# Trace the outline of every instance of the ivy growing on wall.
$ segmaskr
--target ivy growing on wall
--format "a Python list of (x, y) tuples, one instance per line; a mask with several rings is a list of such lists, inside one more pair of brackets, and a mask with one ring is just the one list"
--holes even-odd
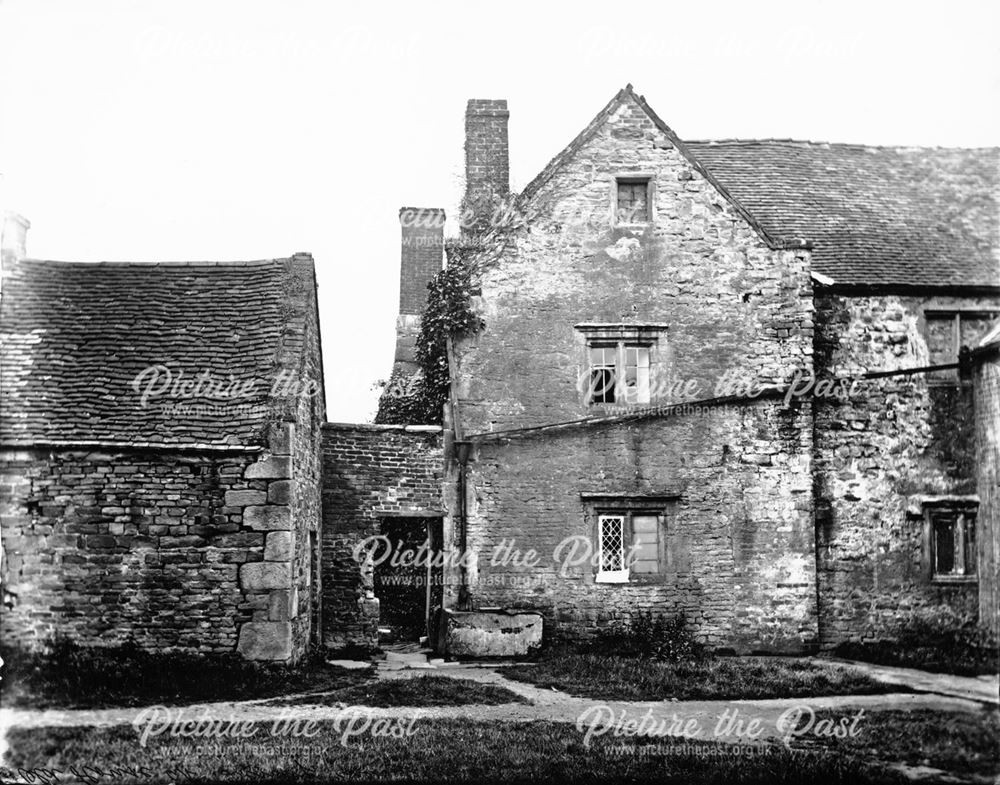
[(416, 343), (415, 358), (420, 370), (412, 375), (394, 373), (383, 389), (375, 422), (386, 424), (441, 424), (444, 406), (448, 399), (450, 382), (447, 343), (449, 337), (458, 338), (481, 329), (483, 322), (473, 311), (471, 303), (471, 279), (470, 258), (480, 249), (478, 245), (453, 241), (446, 246), (448, 265), (428, 283), (428, 297)]
[(463, 230), (462, 238), (446, 241), (445, 248), (448, 264), (428, 285), (428, 297), (416, 343), (415, 358), (420, 370), (410, 375), (395, 371), (383, 388), (374, 422), (384, 424), (442, 424), (443, 406), (448, 400), (450, 383), (447, 347), (449, 336), (454, 339), (482, 329), (482, 320), (474, 313), (471, 303), (473, 273), (496, 261), (510, 247), (514, 234), (529, 221), (517, 194), (488, 192), (471, 201), (467, 195), (463, 200), (460, 220)]

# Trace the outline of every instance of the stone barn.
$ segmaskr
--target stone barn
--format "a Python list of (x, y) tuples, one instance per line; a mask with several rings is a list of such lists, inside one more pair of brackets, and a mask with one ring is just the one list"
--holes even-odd
[(0, 511), (4, 549), (2, 634), (5, 641), (36, 645), (62, 636), (87, 646), (131, 642), (150, 649), (180, 648), (208, 653), (238, 651), (250, 659), (297, 660), (319, 635), (321, 435), (325, 416), (315, 281), (312, 257), (301, 254), (289, 258), (241, 263), (83, 264), (6, 258), (2, 283), (2, 419), (0, 423)]

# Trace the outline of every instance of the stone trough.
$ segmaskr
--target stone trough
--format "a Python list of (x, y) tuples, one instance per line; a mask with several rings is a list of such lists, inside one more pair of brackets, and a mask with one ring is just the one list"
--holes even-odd
[(467, 612), (444, 609), (439, 615), (434, 644), (435, 651), (444, 656), (457, 658), (498, 657), (524, 657), (540, 646), (542, 641), (543, 621), (539, 613), (493, 609)]

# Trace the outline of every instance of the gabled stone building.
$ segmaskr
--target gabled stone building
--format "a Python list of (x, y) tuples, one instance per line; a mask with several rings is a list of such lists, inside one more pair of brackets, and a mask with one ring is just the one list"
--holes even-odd
[[(888, 637), (919, 608), (946, 606), (996, 624), (996, 517), (981, 500), (994, 493), (996, 451), (975, 456), (973, 382), (958, 365), (960, 347), (974, 346), (1000, 312), (997, 150), (899, 149), (775, 140), (684, 142), (628, 86), (521, 193), (504, 204), (503, 226), (490, 231), (479, 212), (485, 195), (506, 196), (507, 102), (470, 101), (466, 124), (466, 241), (483, 249), (471, 255), (473, 305), (485, 326), (454, 341), (446, 432), (454, 441), (447, 453), (445, 541), (465, 543), (476, 558), (444, 579), (466, 606), (540, 610), (552, 636), (583, 636), (641, 610), (685, 613), (705, 643), (737, 651), (803, 651), (851, 640)], [(590, 558), (568, 565), (552, 556), (569, 538)], [(501, 557), (511, 546), (542, 555), (531, 567)], [(993, 416), (985, 403), (978, 408), (980, 429)]]
[(206, 652), (238, 651), (252, 659), (295, 660), (318, 634), (320, 562), (319, 530), (321, 427), (325, 418), (313, 260), (307, 255), (245, 263), (83, 264), (17, 259), (5, 258), (2, 285), (2, 417), (0, 421), (0, 515), (4, 548), (2, 633), (4, 641), (32, 646), (63, 636), (85, 645), (109, 645), (130, 640), (147, 649), (182, 648)]
[[(998, 474), (1000, 265), (997, 150), (902, 149), (773, 140), (685, 142), (628, 86), (519, 194), (509, 193), (506, 101), (470, 100), (466, 118), (466, 214), (449, 264), (470, 271), (464, 290), (482, 326), (448, 340), (449, 393), (440, 421), (413, 422), (406, 405), (384, 406), (402, 421), (378, 424), (325, 423), (315, 281), (309, 256), (238, 264), (88, 265), (5, 258), (0, 326), (0, 469), (5, 639), (37, 646), (61, 633), (95, 646), (131, 639), (148, 648), (179, 647), (290, 662), (317, 646), (375, 648), (385, 631), (412, 636), (432, 631), (438, 608), (469, 610), (502, 631), (510, 611), (541, 613), (548, 639), (585, 637), (643, 611), (684, 614), (703, 643), (734, 652), (802, 652), (891, 635), (920, 609), (944, 607), (997, 624)], [(443, 210), (401, 208), (402, 239), (398, 338), (387, 396), (408, 396), (420, 383), (414, 350), (430, 282), (446, 263)], [(363, 556), (379, 536), (396, 549), (426, 550), (430, 558), (402, 566)]]

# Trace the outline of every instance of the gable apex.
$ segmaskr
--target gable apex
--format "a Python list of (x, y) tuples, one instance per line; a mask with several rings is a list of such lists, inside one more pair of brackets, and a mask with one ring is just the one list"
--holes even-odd
[(759, 237), (772, 249), (811, 248), (810, 244), (803, 239), (792, 239), (776, 238), (769, 234), (742, 203), (731, 194), (699, 161), (670, 127), (659, 117), (642, 96), (635, 92), (632, 84), (628, 82), (568, 145), (554, 157), (524, 189), (518, 199), (524, 201), (530, 200), (572, 156), (590, 140), (601, 126), (620, 107), (631, 101), (636, 104), (698, 173), (707, 180), (750, 226)]

